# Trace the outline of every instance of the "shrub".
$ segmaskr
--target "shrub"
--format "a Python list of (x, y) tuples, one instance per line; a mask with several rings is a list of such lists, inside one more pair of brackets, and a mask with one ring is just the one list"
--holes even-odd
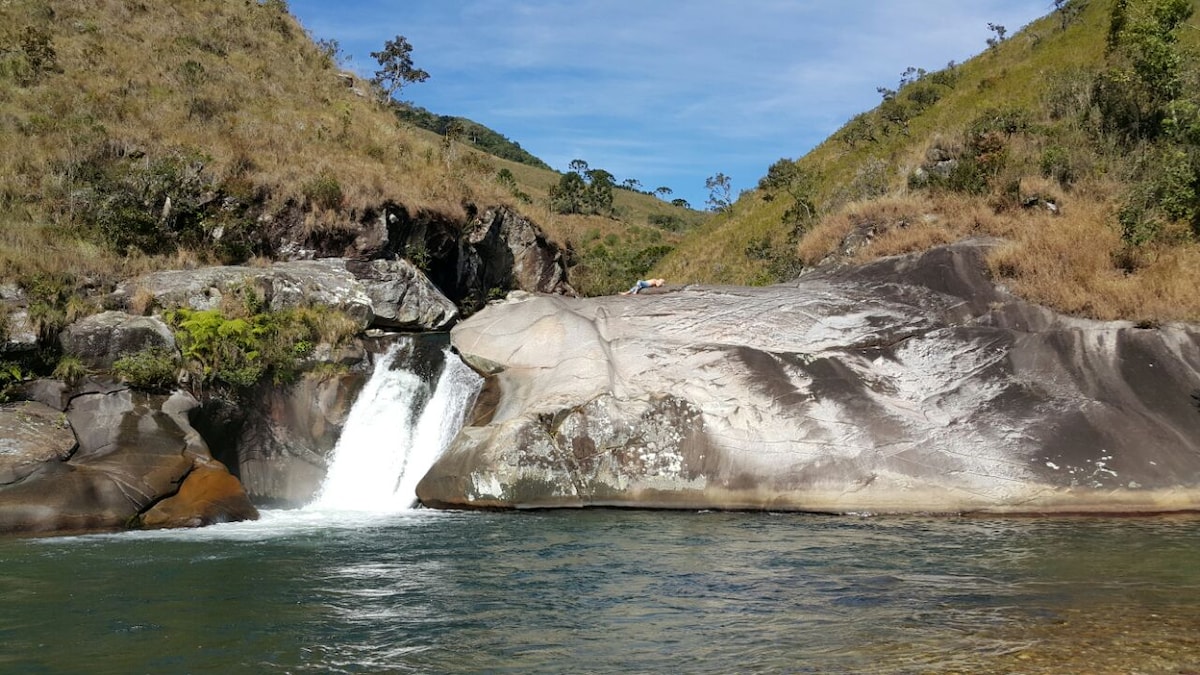
[(318, 342), (340, 345), (358, 331), (359, 325), (341, 312), (323, 307), (302, 307), (276, 312), (260, 312), (249, 316), (231, 317), (219, 310), (194, 310), (182, 308), (167, 312), (164, 317), (174, 329), (183, 358), (183, 366), (193, 373), (192, 380), (200, 394), (206, 386), (235, 396), (269, 377), (276, 383), (291, 381), (297, 375), (301, 360), (311, 354)]
[(1065, 188), (1073, 184), (1078, 177), (1072, 164), (1069, 151), (1061, 146), (1053, 145), (1043, 150), (1040, 162), (1040, 167), (1042, 175), (1047, 178), (1052, 178)]
[(52, 373), (52, 377), (66, 383), (71, 386), (77, 385), (85, 376), (91, 373), (76, 356), (64, 355), (59, 360)]
[(672, 214), (652, 214), (648, 216), (649, 224), (671, 232), (677, 232), (686, 229), (687, 225), (683, 219), (676, 215)]
[(0, 362), (0, 403), (11, 401), (15, 394), (16, 388), (25, 378), (25, 374), (22, 370), (19, 365), (11, 362)]
[(342, 188), (336, 177), (327, 171), (323, 171), (304, 186), (303, 193), (306, 199), (315, 207), (327, 210), (339, 209), (344, 200), (344, 196)]
[(159, 347), (154, 347), (117, 360), (112, 367), (112, 372), (135, 388), (152, 391), (164, 391), (173, 388), (176, 384), (180, 365), (178, 356), (174, 351)]

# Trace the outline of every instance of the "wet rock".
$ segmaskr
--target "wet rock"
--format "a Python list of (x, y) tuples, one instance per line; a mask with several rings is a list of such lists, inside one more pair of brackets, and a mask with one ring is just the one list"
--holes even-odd
[(490, 374), (472, 420), (417, 488), (421, 501), (436, 506), (526, 507), (615, 505), (633, 507), (775, 509), (827, 512), (1143, 512), (1200, 508), (1200, 419), (1190, 394), (1200, 385), (1200, 330), (1186, 324), (1145, 331), (1127, 323), (1077, 320), (1021, 301), (993, 286), (983, 260), (991, 242), (976, 241), (850, 268), (817, 270), (789, 284), (765, 288), (693, 287), (655, 297), (578, 299), (546, 296), (490, 307), (453, 329), (452, 342), (468, 362), (488, 364)]
[(285, 387), (264, 387), (256, 398), (255, 405), (241, 411), (232, 425), (227, 424), (222, 447), (214, 450), (220, 460), (234, 468), (247, 492), (256, 503), (298, 507), (310, 502), (321, 486), (329, 459), (343, 428), (354, 399), (365, 383), (367, 375), (356, 370), (326, 375), (310, 374)]
[(140, 517), (139, 526), (149, 529), (200, 527), (219, 523), (258, 519), (259, 513), (248, 498), (239, 481), (220, 462), (206, 462), (194, 468), (185, 478), (177, 493), (155, 504)]
[[(18, 420), (39, 416), (43, 419), (37, 432), (42, 443), (53, 443), (40, 451), (27, 444), (20, 461), (8, 463), (7, 481), (0, 485), (0, 533), (55, 533), (115, 530), (134, 525), (145, 510), (176, 493), (184, 479), (198, 467), (212, 464), (206, 444), (186, 418), (198, 404), (189, 394), (155, 395), (104, 385), (86, 388), (71, 399), (66, 415), (34, 402), (11, 414)], [(213, 501), (193, 516), (199, 519), (238, 519), (250, 516), (231, 501)], [(68, 441), (57, 426), (73, 432), (70, 453), (61, 451)]]

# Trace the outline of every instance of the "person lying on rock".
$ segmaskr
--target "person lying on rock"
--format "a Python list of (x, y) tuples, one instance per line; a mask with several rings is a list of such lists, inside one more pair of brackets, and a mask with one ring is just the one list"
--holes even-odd
[(643, 289), (651, 287), (660, 287), (665, 283), (664, 279), (658, 278), (660, 279), (638, 280), (631, 289), (620, 293), (622, 295), (637, 294)]

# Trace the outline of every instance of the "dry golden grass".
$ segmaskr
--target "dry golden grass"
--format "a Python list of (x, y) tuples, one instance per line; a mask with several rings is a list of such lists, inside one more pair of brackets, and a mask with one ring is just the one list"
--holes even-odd
[[(162, 158), (177, 153), (202, 156), (206, 182), (254, 203), (268, 216), (284, 215), (306, 235), (356, 232), (362, 218), (386, 203), (402, 204), (410, 213), (429, 212), (462, 223), (472, 207), (511, 206), (543, 225), (552, 239), (577, 242), (593, 233), (622, 235), (631, 225), (668, 212), (693, 226), (704, 218), (652, 197), (616, 190), (617, 219), (564, 217), (549, 213), (543, 205), (559, 174), (494, 158), (400, 121), (376, 98), (370, 84), (340, 71), (278, 2), (254, 0), (183, 0), (167, 3), (53, 0), (14, 0), (2, 3), (0, 27), (0, 264), (0, 280), (18, 280), (29, 274), (52, 272), (62, 276), (120, 278), (135, 270), (213, 263), (213, 254), (202, 249), (169, 256), (126, 260), (86, 241), (94, 237), (79, 230), (81, 174), (97, 156)], [(57, 55), (57, 70), (20, 86), (8, 68), (26, 27), (47, 31)], [(494, 179), (500, 168), (510, 169), (528, 200), (519, 199)], [(314, 198), (314, 181), (331, 179), (337, 187)]]
[[(205, 156), (203, 171), (214, 184), (241, 185), (246, 193), (266, 195), (268, 212), (293, 205), (310, 210), (306, 226), (315, 229), (356, 228), (358, 215), (385, 202), (401, 203), (412, 211), (432, 210), (457, 219), (465, 216), (467, 203), (507, 203), (512, 200), (486, 176), (496, 171), (489, 159), (458, 145), (446, 152), (438, 137), (405, 127), (375, 98), (366, 82), (354, 81), (352, 89), (291, 16), (274, 4), (233, 0), (184, 0), (168, 3), (89, 2), (18, 0), (5, 4), (0, 44), (16, 44), (27, 25), (51, 34), (59, 68), (31, 86), (0, 86), (0, 245), (1, 277), (12, 279), (41, 271), (124, 274), (129, 262), (74, 239), (70, 197), (77, 168), (104, 151), (158, 157), (181, 150)], [(304, 187), (323, 174), (335, 177), (343, 196), (336, 208), (323, 210), (308, 206)], [(188, 260), (134, 261), (162, 268)]]
[[(1200, 312), (1200, 246), (1193, 244), (1155, 247), (1133, 252), (1126, 248), (1114, 223), (1118, 183), (1095, 179), (1067, 195), (1052, 181), (1032, 177), (1021, 182), (1021, 193), (1055, 201), (1061, 211), (1055, 214), (1042, 207), (995, 209), (995, 198), (918, 193), (850, 204), (826, 219), (798, 244), (797, 255), (807, 265), (819, 264), (840, 250), (847, 236), (865, 224), (873, 224), (879, 234), (866, 245), (853, 252), (851, 261), (864, 262), (887, 256), (916, 252), (973, 236), (998, 237), (1008, 242), (992, 253), (988, 262), (995, 279), (1021, 297), (1073, 315), (1103, 320), (1124, 319), (1148, 323), (1196, 320)], [(1120, 265), (1131, 257), (1132, 272)]]
[[(1022, 296), (1067, 313), (1101, 319), (1127, 318), (1150, 323), (1177, 320), (1200, 321), (1200, 247), (1186, 223), (1170, 223), (1151, 246), (1131, 247), (1122, 241), (1116, 212), (1153, 147), (1122, 145), (1118, 138), (1098, 135), (1090, 103), (1078, 93), (1092, 90), (1091, 72), (1103, 66), (1111, 2), (1087, 3), (1077, 20), (1064, 32), (1053, 17), (1042, 18), (993, 49), (959, 66), (956, 83), (937, 103), (909, 120), (904, 131), (881, 131), (877, 113), (866, 114), (875, 124), (873, 133), (844, 140), (835, 135), (797, 161), (816, 178), (815, 202), (829, 212), (792, 247), (797, 261), (813, 267), (856, 243), (851, 260), (861, 262), (884, 256), (912, 252), (974, 236), (993, 236), (1009, 242), (989, 262), (998, 280)], [(771, 261), (742, 254), (747, 241), (768, 241), (777, 245), (792, 226), (781, 217), (784, 206), (779, 199), (767, 203), (757, 191), (740, 198), (731, 217), (717, 219), (656, 269), (657, 275), (708, 283), (750, 280)], [(1004, 131), (999, 173), (986, 175), (983, 195), (966, 194), (980, 187), (961, 174), (927, 190), (910, 190), (907, 179), (935, 159), (962, 158), (969, 146), (968, 130), (976, 120), (996, 119), (995, 111), (1025, 111), (1027, 124)], [(885, 167), (890, 194), (879, 199), (843, 202), (863, 197), (853, 189), (854, 176), (871, 163)], [(1181, 38), (1193, 45), (1200, 40), (1196, 15)], [(861, 235), (869, 223), (875, 231), (870, 243), (846, 240), (853, 232)], [(1076, 108), (1062, 107), (1064, 87), (1074, 87)], [(1042, 206), (1048, 201), (1060, 208), (1057, 215)], [(963, 193), (946, 193), (950, 185)]]

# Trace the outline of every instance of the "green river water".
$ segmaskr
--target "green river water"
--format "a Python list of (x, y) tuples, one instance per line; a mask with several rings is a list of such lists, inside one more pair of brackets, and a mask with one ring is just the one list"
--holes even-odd
[(0, 541), (0, 673), (460, 673), (715, 673), (790, 672), (809, 673), (1040, 672), (1200, 673), (1200, 519), (1192, 517), (1131, 519), (956, 519), (824, 517), (792, 514), (647, 512), (598, 510), (531, 513), (456, 513), (419, 510), (379, 516), (309, 511), (268, 511), (261, 522), (182, 531)]

